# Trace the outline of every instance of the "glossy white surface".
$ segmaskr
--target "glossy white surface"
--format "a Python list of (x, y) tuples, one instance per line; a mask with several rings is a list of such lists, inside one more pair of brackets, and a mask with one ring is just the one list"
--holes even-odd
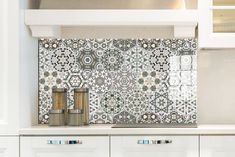
[(233, 136), (201, 136), (200, 139), (200, 157), (234, 157), (235, 155), (235, 151), (234, 147), (235, 143), (235, 137)]
[(0, 62), (0, 75), (1, 73), (0, 83), (0, 134), (14, 135), (18, 132), (19, 124), (19, 120), (18, 122), (19, 116), (18, 110), (19, 104), (19, 69), (18, 71), (19, 63), (19, 33), (18, 28), (19, 21), (18, 17), (19, 5), (18, 1), (12, 0), (1, 0), (0, 5), (0, 45), (1, 49), (0, 53), (1, 57)]
[[(54, 137), (46, 136), (44, 137), (21, 137), (20, 141), (21, 149), (21, 156), (24, 157), (77, 157), (109, 157), (109, 137), (94, 136), (90, 137), (73, 137), (69, 136), (63, 137)], [(70, 145), (65, 142), (69, 140), (76, 141), (81, 141), (81, 144), (72, 144)], [(55, 143), (60, 142), (63, 144), (48, 144), (48, 140), (51, 141), (55, 141)]]
[(111, 129), (112, 125), (94, 125), (79, 127), (50, 127), (46, 125), (41, 125), (43, 126), (36, 126), (29, 128), (20, 129), (19, 134), (22, 135), (193, 135), (191, 134), (196, 135), (211, 134), (209, 135), (218, 134), (222, 135), (227, 134), (234, 134), (235, 136), (235, 125), (199, 125), (198, 128), (112, 128)]
[[(66, 26), (74, 27), (93, 26), (91, 27), (97, 26), (101, 27), (106, 26), (110, 28), (117, 26), (126, 28), (130, 27), (133, 28), (141, 26), (153, 27), (154, 28), (161, 26), (167, 26), (176, 27), (175, 32), (175, 37), (194, 37), (195, 33), (195, 28), (198, 22), (198, 14), (197, 10), (169, 10), (118, 10), (119, 9), (112, 10), (108, 10), (104, 9), (100, 10), (99, 9), (81, 10), (53, 10), (33, 9), (25, 10), (25, 24), (31, 29), (33, 37), (44, 37), (59, 38), (63, 33), (63, 28)], [(133, 38), (133, 36), (129, 36), (129, 38)], [(187, 29), (182, 30), (182, 27)], [(84, 37), (89, 39), (89, 36)], [(141, 30), (145, 32), (145, 29)], [(81, 37), (79, 35), (77, 37)]]
[[(198, 147), (199, 143), (199, 137), (197, 136), (112, 136), (111, 139), (111, 156), (114, 157), (138, 157), (149, 156), (154, 157), (152, 156), (163, 157), (198, 157), (199, 155)], [(159, 144), (153, 143), (150, 141), (171, 141), (171, 143), (165, 143)], [(149, 140), (152, 144), (141, 144), (137, 141), (143, 141), (143, 140), (148, 142)]]
[(19, 137), (12, 137), (6, 136), (4, 137), (0, 137), (0, 157), (18, 157), (19, 155)]

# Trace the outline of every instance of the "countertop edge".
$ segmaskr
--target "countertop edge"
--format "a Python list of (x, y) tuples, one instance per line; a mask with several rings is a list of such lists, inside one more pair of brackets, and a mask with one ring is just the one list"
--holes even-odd
[(112, 125), (90, 125), (92, 126), (78, 127), (57, 127), (39, 126), (35, 126), (28, 128), (23, 128), (19, 130), (19, 135), (24, 136), (38, 136), (49, 135), (54, 136), (58, 135), (67, 136), (71, 135), (79, 136), (81, 135), (86, 136), (84, 135), (91, 136), (101, 136), (101, 135), (105, 136), (114, 135), (112, 136), (125, 135), (235, 135), (235, 125), (200, 125), (199, 124), (197, 128), (112, 128)]

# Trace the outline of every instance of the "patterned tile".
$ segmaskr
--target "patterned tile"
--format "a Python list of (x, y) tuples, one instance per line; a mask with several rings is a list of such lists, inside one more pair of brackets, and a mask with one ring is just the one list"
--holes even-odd
[(168, 92), (164, 92), (160, 93), (161, 92), (156, 92), (154, 96), (153, 95), (153, 99), (150, 103), (154, 108), (154, 112), (159, 114), (161, 115), (165, 115), (171, 112), (172, 111), (174, 102), (170, 99)]
[(160, 90), (161, 86), (161, 74), (155, 71), (143, 71), (140, 75), (137, 81), (139, 86), (142, 90), (142, 91), (147, 92), (154, 92), (158, 90)]
[(105, 92), (109, 90), (112, 83), (110, 72), (109, 74), (107, 71), (103, 71), (97, 70), (92, 72), (90, 78), (88, 79), (88, 83), (91, 90), (99, 94), (105, 93)]
[(91, 49), (82, 49), (77, 57), (77, 62), (81, 68), (81, 69), (86, 70), (91, 70), (95, 69), (98, 63), (99, 59), (96, 53), (97, 52)]
[(126, 95), (124, 94), (132, 92), (135, 89), (136, 85), (136, 76), (130, 71), (123, 70), (121, 71), (120, 71), (113, 73), (112, 78), (113, 85), (112, 89), (118, 91), (119, 91), (123, 94)]
[(62, 40), (60, 39), (40, 39), (39, 42), (39, 48), (45, 51), (52, 51), (56, 49), (60, 46), (61, 46)]
[(161, 42), (161, 40), (159, 39), (138, 39), (138, 43), (140, 46), (142, 48), (146, 50), (151, 51), (160, 46)]
[(112, 123), (112, 119), (109, 114), (105, 113), (102, 111), (98, 111), (94, 113), (91, 113), (90, 116), (90, 123), (93, 124), (108, 124)]
[(48, 113), (52, 106), (52, 87), (68, 88), (68, 108), (73, 108), (73, 88), (89, 87), (90, 93), (89, 97), (90, 101), (90, 123), (98, 123), (102, 124), (113, 123), (197, 123), (197, 104), (196, 106), (197, 93), (197, 41), (194, 39), (39, 39), (39, 123), (45, 124), (48, 123)]
[(126, 51), (134, 47), (135, 45), (136, 47), (136, 40), (129, 39), (123, 40), (125, 39), (114, 39), (113, 42), (114, 47), (115, 47), (121, 50), (122, 51)]
[(117, 49), (109, 49), (105, 51), (104, 52), (104, 53), (102, 57), (101, 56), (101, 61), (104, 66), (105, 69), (109, 71), (114, 71), (119, 70), (124, 61), (124, 56), (123, 58), (122, 52)]
[(67, 39), (69, 40), (64, 40), (64, 44), (65, 46), (70, 48), (73, 52), (77, 52), (82, 48), (86, 47), (87, 41), (83, 39)]
[(124, 106), (124, 99), (120, 93), (115, 91), (109, 91), (107, 92), (102, 96), (100, 104), (102, 109), (103, 109), (104, 112), (110, 115), (112, 115), (117, 114), (121, 112)]
[(51, 64), (53, 65), (54, 69), (61, 72), (68, 71), (72, 68), (75, 63), (76, 60), (75, 57), (74, 53), (69, 48), (65, 47), (59, 47), (59, 48), (55, 50), (51, 56)]
[(125, 104), (125, 110), (137, 117), (141, 115), (141, 113), (147, 111), (149, 102), (148, 96), (143, 92), (141, 91), (133, 91), (133, 92), (128, 94), (125, 99), (126, 103)]
[(146, 70), (150, 68), (149, 57), (149, 52), (139, 47), (136, 47), (126, 52), (125, 53), (126, 63), (127, 63), (131, 70), (138, 73), (139, 72), (143, 72), (141, 71)]
[(152, 54), (150, 56), (150, 63), (152, 67), (155, 71), (161, 72), (165, 72), (170, 70), (170, 57), (173, 55), (171, 51), (168, 49), (164, 47), (160, 47), (160, 48), (155, 49), (157, 50), (152, 51)]
[(122, 123), (127, 124), (135, 124), (136, 122), (136, 117), (128, 112), (126, 111), (122, 111), (122, 112), (114, 116), (113, 121), (113, 123), (117, 123), (121, 124), (119, 123), (124, 124)]
[(147, 112), (143, 114), (139, 117), (138, 123), (150, 124), (153, 123), (161, 123), (161, 120), (159, 116), (154, 112)]

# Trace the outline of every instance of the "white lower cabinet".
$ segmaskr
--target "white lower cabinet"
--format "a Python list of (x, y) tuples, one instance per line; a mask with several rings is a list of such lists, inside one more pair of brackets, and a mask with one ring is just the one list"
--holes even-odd
[(58, 137), (54, 136), (32, 137), (29, 136), (25, 137), (21, 137), (21, 157), (109, 157), (109, 137), (107, 136), (62, 136)]
[(197, 136), (115, 136), (111, 137), (111, 157), (199, 157), (199, 137)]
[(0, 157), (19, 157), (19, 137), (13, 137), (8, 136), (4, 137), (0, 137)]
[(235, 157), (235, 136), (201, 136), (200, 139), (200, 157)]

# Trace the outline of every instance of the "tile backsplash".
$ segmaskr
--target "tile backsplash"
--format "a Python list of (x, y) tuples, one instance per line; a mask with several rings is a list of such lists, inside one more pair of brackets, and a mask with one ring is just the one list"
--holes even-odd
[(52, 87), (62, 87), (68, 89), (68, 104), (70, 109), (73, 105), (73, 88), (88, 87), (90, 90), (90, 123), (196, 123), (197, 117), (196, 95), (197, 87), (197, 41), (193, 39), (98, 39), (42, 39), (39, 42), (39, 123), (43, 124), (48, 123), (48, 113), (52, 105)]

